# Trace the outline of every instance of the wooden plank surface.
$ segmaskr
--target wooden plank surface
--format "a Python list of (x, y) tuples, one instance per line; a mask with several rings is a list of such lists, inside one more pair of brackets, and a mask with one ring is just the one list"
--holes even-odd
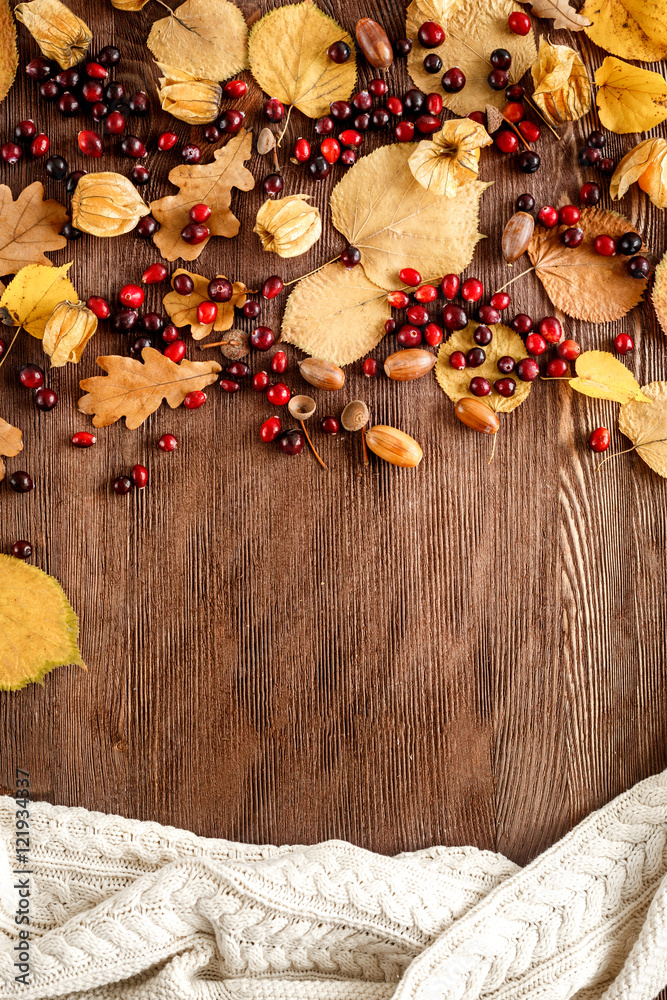
[[(375, 461), (363, 471), (357, 440), (316, 436), (329, 470), (322, 472), (307, 452), (291, 460), (258, 443), (258, 426), (272, 410), (248, 387), (233, 398), (214, 388), (200, 411), (161, 409), (137, 432), (118, 424), (99, 433), (96, 448), (81, 452), (68, 445), (70, 434), (90, 424), (76, 409), (79, 379), (96, 373), (95, 354), (126, 352), (124, 338), (103, 327), (81, 362), (48, 376), (62, 400), (53, 413), (38, 414), (16, 378), (17, 363), (40, 360), (40, 344), (23, 336), (0, 374), (2, 415), (24, 431), (25, 451), (7, 464), (33, 473), (37, 490), (25, 497), (0, 488), (2, 551), (20, 537), (35, 543), (34, 563), (60, 579), (81, 619), (83, 654), (89, 669), (60, 668), (42, 686), (0, 696), (4, 784), (10, 788), (15, 764), (30, 770), (36, 797), (190, 828), (201, 834), (254, 842), (311, 842), (338, 837), (388, 854), (438, 844), (475, 844), (525, 863), (615, 794), (667, 765), (665, 630), (667, 503), (666, 484), (633, 455), (620, 457), (599, 474), (584, 441), (594, 426), (615, 427), (617, 405), (576, 396), (566, 386), (537, 384), (528, 403), (504, 420), (493, 463), (487, 442), (461, 426), (433, 377), (405, 385), (365, 380), (356, 364), (339, 396), (317, 396), (322, 417), (358, 395), (369, 402), (374, 421), (398, 425), (421, 441), (426, 455), (418, 470), (399, 470)], [(586, 174), (577, 164), (577, 150), (595, 122), (592, 116), (540, 141), (541, 170), (528, 178), (494, 151), (483, 155), (482, 177), (495, 182), (482, 201), (483, 241), (469, 270), (493, 290), (506, 279), (498, 238), (520, 192), (533, 191), (538, 202), (574, 202)], [(211, 275), (219, 270), (254, 287), (278, 268), (287, 281), (336, 256), (344, 242), (329, 223), (328, 197), (343, 168), (318, 187), (287, 163), (284, 190), (310, 192), (326, 218), (323, 239), (308, 255), (287, 262), (263, 256), (252, 230), (262, 191), (234, 195), (232, 207), (243, 223), (239, 238), (213, 242), (192, 269)], [(115, 295), (123, 280), (136, 280), (157, 252), (132, 235), (110, 242), (87, 237), (51, 257), (56, 264), (73, 258), (72, 276), (81, 295)], [(114, 11), (106, 0), (71, 0), (95, 31), (93, 49), (116, 42), (124, 57), (116, 75), (129, 89), (151, 88), (156, 75), (143, 41), (162, 8), (151, 3), (137, 15)], [(627, 362), (641, 382), (667, 378), (664, 337), (646, 303), (618, 323), (594, 326), (569, 321), (567, 330), (586, 347), (608, 349), (616, 332), (631, 331), (638, 346)], [(72, 167), (92, 167), (75, 148), (79, 121), (62, 120), (22, 71), (1, 111), (4, 140), (17, 120), (31, 114)], [(135, 130), (151, 138), (149, 200), (169, 190), (165, 177), (177, 157), (154, 152), (156, 132), (173, 127), (183, 139), (199, 140), (202, 132), (174, 122), (156, 109)], [(320, 4), (349, 29), (365, 13), (379, 18), (394, 38), (402, 35), (403, 7), (379, 0), (371, 8), (348, 1)], [(660, 254), (666, 245), (663, 217), (634, 187), (621, 206)], [(65, 190), (29, 158), (0, 174), (15, 194), (36, 178), (61, 201)], [(552, 312), (541, 286), (531, 275), (513, 288), (513, 306), (536, 317)], [(110, 481), (138, 461), (150, 469), (150, 488), (122, 499), (111, 494)], [(592, 72), (605, 57), (580, 34), (575, 40)], [(410, 84), (402, 61), (390, 71), (391, 91), (402, 93)], [(176, 454), (158, 453), (155, 441), (168, 430), (180, 438)], [(610, 135), (609, 153), (618, 159), (637, 139)], [(263, 309), (263, 320), (277, 328), (283, 299)], [(262, 99), (253, 86), (243, 106), (251, 120)], [(312, 135), (312, 126), (295, 114), (290, 136)], [(129, 162), (110, 153), (102, 163), (129, 174)], [(259, 181), (271, 168), (256, 155), (249, 166)], [(290, 347), (289, 385), (303, 390)], [(20, 29), (22, 65), (36, 50)], [(248, 17), (275, 4), (244, 4)], [(393, 349), (389, 337), (376, 353), (380, 359)], [(148, 303), (159, 309), (159, 292), (153, 288)], [(613, 447), (627, 443), (615, 430)]]

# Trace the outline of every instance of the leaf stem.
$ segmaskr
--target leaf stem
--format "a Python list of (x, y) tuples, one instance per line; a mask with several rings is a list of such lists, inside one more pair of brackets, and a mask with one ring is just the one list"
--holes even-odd
[(369, 465), (369, 459), (366, 441), (365, 427), (362, 426), (361, 431), (361, 435), (363, 455), (364, 465), (367, 466)]
[(609, 460), (616, 457), (634, 451), (638, 445), (633, 445), (631, 448), (623, 450), (624, 451), (615, 452), (605, 457), (601, 463), (596, 467), (596, 472), (599, 472), (602, 466)]
[(9, 346), (6, 351), (4, 355), (0, 361), (0, 367), (3, 365), (6, 359), (9, 354), (14, 343), (22, 327), (18, 326)]
[(534, 110), (550, 130), (559, 142), (561, 140), (561, 136), (555, 129), (547, 119), (531, 95), (525, 95)]
[(332, 260), (326, 262), (310, 272), (284, 283), (283, 287), (287, 287), (300, 281), (312, 275), (317, 273), (329, 264), (334, 262), (340, 259), (340, 255)]
[(310, 447), (315, 457), (323, 469), (327, 468), (325, 464), (315, 448), (309, 435), (303, 420), (298, 421), (301, 425), (303, 432)]
[(525, 275), (526, 275), (536, 270), (535, 266), (534, 266), (516, 275), (505, 284), (499, 288), (495, 290), (493, 294), (495, 294), (505, 289)]
[(280, 133), (277, 142), (277, 146), (280, 147), (282, 143), (283, 138), (288, 128), (293, 107), (290, 103), (283, 129)]

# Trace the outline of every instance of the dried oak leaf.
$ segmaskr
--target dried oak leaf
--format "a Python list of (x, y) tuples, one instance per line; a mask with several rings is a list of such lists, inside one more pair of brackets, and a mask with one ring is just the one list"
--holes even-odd
[[(22, 432), (0, 417), (0, 456), (15, 457), (23, 448), (22, 437)], [(4, 480), (5, 472), (5, 466), (2, 457), (0, 457), (0, 481)]]
[[(511, 356), (517, 361), (528, 356), (523, 341), (519, 335), (509, 328), (501, 324), (491, 326), (493, 338), (490, 344), (485, 348), (486, 359), (483, 365), (473, 369), (457, 370), (450, 365), (450, 356), (455, 351), (462, 351), (466, 353), (477, 346), (473, 335), (479, 324), (473, 321), (465, 328), (455, 333), (440, 347), (435, 368), (435, 373), (438, 383), (451, 400), (455, 402), (464, 397), (475, 398), (468, 388), (473, 377), (480, 376), (486, 378), (492, 383), (498, 378), (497, 360), (504, 356)], [(531, 383), (516, 380), (516, 389), (513, 397), (505, 397), (493, 390), (490, 396), (484, 397), (484, 401), (496, 412), (510, 412), (522, 403), (529, 395)]]
[(16, 29), (9, 4), (9, 0), (0, 0), (0, 101), (4, 100), (13, 83), (18, 65), (18, 55), (16, 43)]
[(41, 183), (35, 182), (23, 189), (14, 203), (11, 190), (8, 186), (0, 185), (0, 216), (2, 223), (0, 230), (0, 274), (15, 273), (27, 264), (41, 264), (51, 267), (51, 261), (45, 256), (45, 252), (61, 249), (68, 241), (59, 233), (68, 218), (66, 209), (56, 200), (43, 200), (44, 189)]
[(81, 380), (80, 386), (87, 394), (79, 399), (78, 408), (82, 412), (93, 416), (93, 426), (105, 427), (124, 417), (129, 430), (137, 428), (158, 408), (164, 398), (172, 409), (182, 404), (186, 395), (193, 390), (201, 390), (216, 381), (220, 366), (215, 361), (195, 362), (184, 360), (177, 364), (153, 348), (145, 348), (142, 352), (143, 363), (130, 357), (116, 356), (97, 357), (97, 364), (109, 374)]
[(217, 81), (225, 80), (244, 69), (247, 63), (247, 28), (243, 15), (237, 6), (228, 0), (186, 0), (174, 13), (153, 23), (146, 43), (157, 61), (176, 67), (198, 79)]
[[(267, 94), (295, 107), (311, 118), (317, 118), (328, 113), (330, 103), (337, 100), (347, 100), (354, 91), (356, 76), (356, 48), (351, 36), (334, 20), (322, 11), (310, 0), (305, 2), (279, 7), (269, 12), (256, 23), (250, 33), (248, 51), (250, 68), (256, 81)], [(352, 55), (348, 61), (341, 64), (333, 62), (327, 55), (327, 49), (332, 43), (343, 40), (351, 47)]]
[(642, 61), (658, 61), (667, 56), (667, 5), (664, 0), (587, 0), (581, 13), (593, 22), (585, 31), (589, 38), (603, 49), (623, 58)]
[(19, 4), (15, 9), (15, 17), (26, 27), (37, 43), (43, 55), (58, 62), (62, 69), (68, 69), (82, 61), (86, 54), (92, 38), (92, 34), (88, 25), (58, 0), (32, 0)]
[(415, 267), (427, 279), (447, 273), (460, 273), (471, 260), (475, 246), (482, 237), (477, 229), (479, 198), (489, 184), (474, 180), (461, 189), (455, 198), (443, 199), (424, 189), (413, 177), (408, 161), (416, 148), (416, 144), (393, 144), (378, 149), (358, 161), (333, 190), (330, 201), (333, 224), (361, 254), (361, 264), (369, 280), (386, 289), (400, 288), (399, 270), (407, 266)]
[(554, 19), (553, 29), (561, 29), (573, 31), (578, 31), (590, 25), (588, 18), (578, 13), (576, 9), (570, 5), (569, 0), (531, 0), (531, 13), (536, 17), (543, 19)]
[(40, 682), (49, 671), (60, 666), (71, 665), (85, 666), (78, 646), (79, 630), (78, 619), (58, 581), (38, 568), (3, 553), (0, 557), (0, 683), (0, 690), (18, 690), (31, 683)]
[(663, 332), (667, 335), (667, 253), (665, 253), (662, 258), (655, 271), (654, 278), (654, 283), (651, 297), (658, 321)]
[(560, 242), (560, 235), (565, 226), (548, 229), (537, 227), (527, 250), (535, 271), (553, 304), (570, 316), (594, 323), (600, 323), (618, 319), (625, 315), (641, 301), (647, 281), (631, 278), (626, 269), (626, 259), (621, 256), (604, 257), (594, 251), (594, 238), (601, 233), (617, 238), (634, 228), (623, 215), (594, 208), (583, 209), (578, 225), (584, 232), (584, 239), (579, 248), (569, 249)]
[(515, 35), (509, 32), (506, 22), (510, 13), (524, 9), (511, 0), (470, 0), (457, 7), (445, 21), (439, 20), (445, 31), (445, 40), (439, 47), (430, 50), (442, 59), (443, 68), (458, 66), (466, 76), (466, 86), (457, 94), (446, 93), (437, 82), (438, 78), (426, 72), (423, 65), (424, 51), (418, 41), (418, 31), (425, 18), (419, 0), (413, 0), (407, 11), (406, 36), (414, 43), (408, 58), (408, 70), (415, 84), (426, 93), (436, 91), (442, 95), (444, 105), (456, 114), (463, 116), (474, 110), (483, 111), (487, 103), (501, 108), (507, 102), (503, 91), (494, 91), (489, 87), (487, 78), (491, 68), (487, 58), (493, 49), (502, 48), (509, 50), (512, 56), (511, 79), (518, 82), (534, 61), (537, 53), (532, 32), (525, 36)]
[(242, 165), (252, 154), (252, 133), (242, 130), (223, 147), (215, 151), (213, 161), (207, 164), (193, 165), (181, 165), (171, 170), (168, 176), (169, 181), (180, 189), (178, 194), (167, 196), (151, 203), (150, 210), (154, 217), (162, 226), (153, 238), (163, 257), (171, 262), (179, 258), (190, 261), (199, 257), (211, 237), (197, 245), (190, 245), (181, 239), (181, 231), (190, 220), (189, 213), (193, 205), (204, 202), (211, 208), (212, 214), (207, 224), (212, 236), (235, 237), (239, 231), (240, 223), (230, 209), (232, 187), (248, 192), (255, 186), (253, 175)]
[(66, 300), (78, 302), (78, 294), (66, 274), (72, 266), (71, 262), (56, 268), (42, 265), (29, 265), (20, 270), (6, 288), (0, 299), (0, 321), (6, 325), (22, 327), (35, 338), (42, 339), (46, 323), (57, 305)]
[(651, 469), (663, 477), (667, 477), (667, 382), (656, 381), (643, 386), (641, 392), (652, 402), (650, 406), (633, 400), (621, 406), (618, 421), (619, 430), (633, 442), (633, 449)]
[(634, 66), (610, 55), (604, 61), (595, 74), (595, 82), (599, 88), (596, 97), (600, 121), (604, 127), (618, 134), (649, 131), (667, 118), (667, 83), (661, 74)]
[(533, 99), (548, 120), (554, 125), (577, 120), (587, 114), (591, 107), (592, 101), (591, 85), (583, 62), (575, 50), (565, 45), (553, 45), (543, 36), (540, 40), (539, 56), (532, 67), (532, 73), (534, 88)]
[(384, 324), (392, 315), (386, 291), (370, 281), (360, 267), (348, 271), (339, 262), (331, 262), (315, 274), (301, 280), (293, 290), (287, 302), (282, 322), (281, 341), (293, 344), (308, 354), (340, 366), (349, 364), (371, 351), (385, 336)]
[(610, 353), (601, 351), (587, 351), (578, 357), (575, 364), (577, 376), (568, 382), (572, 389), (591, 397), (612, 400), (623, 404), (633, 400), (651, 402), (643, 393), (632, 372), (619, 360)]
[(163, 305), (172, 322), (179, 328), (190, 325), (193, 339), (200, 340), (206, 337), (213, 331), (220, 332), (230, 329), (234, 324), (234, 308), (242, 308), (245, 303), (247, 288), (243, 282), (233, 282), (233, 296), (227, 303), (218, 303), (218, 312), (215, 324), (202, 324), (197, 321), (197, 308), (201, 302), (209, 300), (208, 289), (209, 279), (180, 268), (174, 271), (171, 277), (173, 287), (173, 279), (180, 274), (188, 274), (194, 282), (194, 291), (185, 297), (172, 290), (163, 297)]
[(422, 140), (409, 158), (408, 162), (411, 172), (421, 186), (437, 195), (448, 198), (455, 197), (461, 188), (477, 178), (479, 169), (480, 148), (493, 142), (483, 125), (465, 118), (445, 121), (442, 130), (429, 140)]
[(613, 200), (623, 197), (631, 184), (637, 182), (640, 188), (646, 192), (653, 204), (662, 209), (667, 208), (667, 140), (657, 137), (642, 141), (625, 155), (616, 168), (610, 182), (610, 195)]

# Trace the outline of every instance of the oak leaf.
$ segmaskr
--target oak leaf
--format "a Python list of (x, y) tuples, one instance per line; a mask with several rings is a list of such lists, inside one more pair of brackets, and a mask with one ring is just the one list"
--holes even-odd
[(651, 469), (663, 477), (667, 477), (667, 382), (656, 381), (643, 386), (641, 392), (652, 402), (650, 406), (633, 400), (620, 407), (618, 422), (619, 430), (633, 442), (633, 449)]
[(242, 308), (245, 303), (247, 288), (243, 282), (233, 282), (233, 296), (227, 303), (217, 303), (218, 311), (215, 324), (202, 324), (197, 321), (197, 308), (201, 302), (209, 300), (208, 289), (209, 279), (180, 268), (175, 270), (171, 276), (172, 286), (174, 278), (180, 274), (188, 274), (194, 282), (194, 289), (190, 295), (182, 295), (172, 290), (163, 297), (163, 305), (171, 321), (179, 329), (189, 325), (193, 339), (200, 340), (206, 337), (213, 331), (221, 332), (231, 329), (233, 325), (235, 308)]
[(65, 300), (78, 302), (78, 295), (67, 274), (72, 265), (71, 262), (56, 268), (42, 265), (29, 265), (20, 270), (6, 288), (0, 299), (0, 322), (13, 326), (20, 326), (37, 339), (42, 339), (46, 323), (57, 305)]
[[(250, 68), (258, 84), (267, 94), (297, 108), (312, 119), (329, 113), (330, 102), (348, 99), (354, 91), (356, 76), (356, 48), (351, 36), (334, 20), (322, 11), (310, 0), (280, 7), (269, 12), (256, 23), (250, 33), (248, 51)], [(327, 48), (336, 41), (345, 41), (350, 47), (352, 54), (346, 63), (336, 63), (328, 57)]]
[(375, 348), (385, 335), (385, 322), (392, 315), (386, 291), (370, 281), (360, 267), (348, 270), (338, 262), (331, 262), (315, 274), (301, 280), (289, 296), (283, 318), (281, 340), (296, 346), (308, 354), (340, 366), (348, 365)]
[(512, 0), (469, 0), (454, 9), (444, 21), (436, 19), (445, 30), (445, 39), (441, 45), (429, 51), (441, 57), (443, 69), (458, 66), (466, 76), (466, 85), (459, 93), (453, 94), (444, 91), (435, 77), (424, 70), (424, 50), (418, 41), (418, 31), (425, 18), (419, 0), (412, 0), (407, 11), (406, 37), (414, 43), (408, 58), (408, 70), (415, 84), (426, 93), (435, 91), (441, 94), (444, 105), (457, 115), (464, 116), (474, 110), (484, 111), (486, 104), (503, 107), (506, 102), (504, 91), (494, 91), (489, 87), (487, 78), (490, 70), (488, 59), (490, 52), (497, 48), (507, 49), (512, 56), (511, 79), (517, 82), (530, 67), (537, 54), (532, 31), (524, 37), (510, 33), (506, 24), (510, 13), (524, 10)]
[(35, 182), (24, 188), (14, 203), (11, 190), (8, 186), (0, 185), (0, 217), (2, 221), (0, 228), (0, 274), (15, 273), (27, 264), (41, 264), (51, 267), (51, 262), (45, 255), (45, 251), (53, 251), (65, 247), (67, 240), (59, 233), (69, 217), (63, 205), (54, 200), (43, 200), (44, 189), (40, 182)]
[(667, 6), (664, 0), (587, 0), (581, 13), (593, 22), (585, 31), (589, 38), (603, 49), (623, 58), (642, 61), (658, 61), (667, 56)]
[(531, 0), (531, 14), (541, 19), (553, 19), (553, 26), (556, 30), (561, 29), (573, 31), (579, 31), (591, 24), (588, 18), (582, 15), (566, 0)]
[(475, 246), (482, 237), (477, 229), (479, 199), (488, 185), (474, 179), (461, 189), (455, 198), (443, 199), (424, 189), (413, 177), (408, 161), (416, 148), (415, 144), (393, 144), (378, 149), (358, 161), (333, 190), (330, 201), (333, 224), (361, 254), (361, 264), (369, 280), (386, 289), (394, 289), (400, 286), (398, 274), (403, 267), (414, 267), (427, 279), (449, 273), (460, 273), (471, 260)]
[(627, 153), (618, 164), (610, 181), (610, 195), (613, 200), (623, 197), (631, 184), (637, 182), (640, 188), (646, 192), (653, 204), (662, 209), (667, 208), (667, 140), (659, 137), (642, 141)]
[(13, 457), (23, 449), (22, 434), (20, 430), (0, 417), (0, 481), (4, 480), (5, 472), (5, 466), (1, 456), (9, 457)]
[(97, 364), (109, 374), (81, 380), (80, 386), (87, 394), (79, 399), (78, 408), (82, 412), (93, 416), (93, 426), (105, 427), (124, 417), (129, 430), (137, 428), (158, 408), (164, 398), (172, 409), (182, 404), (186, 395), (193, 390), (201, 390), (215, 381), (221, 366), (212, 361), (196, 362), (184, 360), (177, 364), (153, 348), (147, 347), (142, 352), (143, 363), (130, 357), (116, 356), (97, 357)]
[(595, 82), (599, 88), (596, 97), (600, 121), (604, 127), (618, 134), (649, 131), (667, 118), (667, 83), (662, 75), (627, 63), (613, 56), (607, 56), (595, 75)]
[[(490, 326), (494, 339), (485, 347), (486, 357), (484, 364), (474, 369), (465, 369), (461, 371), (452, 367), (449, 360), (452, 353), (459, 350), (465, 353), (477, 346), (473, 335), (480, 323), (472, 321), (465, 328), (453, 334), (439, 349), (435, 369), (436, 379), (443, 390), (454, 403), (463, 398), (476, 398), (469, 388), (471, 378), (478, 376), (488, 379), (492, 384), (498, 377), (497, 361), (504, 356), (511, 356), (517, 361), (528, 356), (523, 341), (519, 335), (509, 328), (501, 324)], [(505, 397), (494, 390), (484, 400), (495, 412), (510, 412), (526, 400), (529, 394), (532, 383), (516, 379), (516, 391), (512, 397)]]
[(181, 237), (181, 230), (190, 222), (189, 212), (193, 205), (203, 202), (210, 207), (212, 214), (207, 223), (211, 236), (234, 237), (238, 232), (241, 225), (230, 209), (232, 187), (248, 192), (256, 185), (253, 176), (243, 164), (252, 154), (252, 133), (242, 130), (223, 147), (215, 151), (213, 161), (207, 164), (191, 165), (180, 165), (171, 170), (168, 176), (169, 181), (180, 189), (177, 195), (169, 195), (151, 203), (150, 208), (155, 219), (162, 225), (154, 237), (154, 241), (164, 258), (171, 261), (181, 258), (190, 262), (200, 256), (210, 237), (198, 245), (188, 245)]
[(641, 301), (647, 281), (631, 278), (626, 269), (626, 258), (619, 256), (606, 257), (595, 252), (594, 238), (600, 234), (607, 234), (616, 239), (633, 228), (629, 220), (619, 214), (595, 208), (582, 209), (578, 225), (584, 232), (583, 242), (578, 248), (570, 249), (561, 244), (560, 235), (567, 226), (546, 229), (537, 226), (527, 251), (536, 273), (553, 304), (569, 316), (594, 323), (600, 323), (618, 319), (625, 315)]
[(576, 377), (569, 381), (570, 388), (590, 397), (612, 400), (621, 403), (626, 403), (633, 399), (645, 402), (651, 402), (642, 392), (638, 383), (630, 370), (619, 360), (610, 353), (601, 351), (588, 351), (580, 355), (575, 362)]
[(656, 313), (657, 318), (663, 333), (667, 335), (667, 251), (663, 256), (655, 271), (654, 278), (654, 282), (651, 299)]
[(480, 152), (481, 147), (491, 144), (493, 140), (482, 125), (467, 118), (445, 121), (441, 131), (428, 140), (422, 140), (411, 155), (408, 161), (411, 172), (421, 186), (437, 195), (448, 198), (455, 197), (459, 190), (478, 176)]
[(79, 629), (77, 618), (60, 584), (41, 570), (18, 559), (2, 554), (0, 560), (0, 690), (18, 690), (31, 683), (40, 682), (51, 669), (67, 665), (77, 665), (85, 668), (78, 645)]
[(174, 66), (198, 79), (213, 81), (225, 80), (244, 69), (247, 63), (247, 28), (243, 15), (237, 6), (228, 0), (188, 0), (168, 16), (153, 23), (146, 44), (158, 62)]
[(591, 107), (592, 100), (591, 87), (583, 61), (575, 50), (565, 45), (552, 45), (546, 38), (541, 37), (538, 58), (532, 67), (532, 73), (534, 88), (533, 99), (548, 120), (554, 125), (577, 120), (587, 114)]
[(4, 100), (13, 83), (18, 65), (18, 55), (16, 43), (16, 29), (9, 4), (9, 0), (0, 0), (0, 101)]

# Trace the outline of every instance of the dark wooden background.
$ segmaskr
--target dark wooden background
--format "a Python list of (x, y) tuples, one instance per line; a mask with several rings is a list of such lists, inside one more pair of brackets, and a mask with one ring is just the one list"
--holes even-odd
[[(16, 378), (17, 363), (40, 360), (40, 344), (24, 335), (0, 373), (3, 416), (24, 430), (25, 450), (7, 468), (31, 471), (37, 490), (25, 497), (0, 487), (2, 551), (22, 537), (35, 544), (34, 563), (59, 578), (81, 620), (81, 646), (88, 669), (59, 668), (41, 685), (0, 696), (4, 786), (11, 789), (15, 765), (30, 769), (35, 797), (187, 827), (201, 834), (254, 842), (313, 842), (336, 837), (388, 854), (435, 844), (475, 844), (524, 863), (617, 793), (667, 765), (665, 672), (667, 485), (634, 455), (622, 456), (599, 473), (585, 439), (599, 423), (611, 428), (614, 449), (628, 445), (615, 428), (618, 405), (577, 396), (564, 384), (536, 384), (528, 402), (503, 420), (494, 461), (488, 464), (490, 442), (459, 424), (433, 377), (405, 385), (365, 380), (355, 364), (340, 395), (318, 396), (321, 417), (359, 395), (368, 401), (374, 421), (398, 425), (421, 441), (426, 456), (417, 471), (361, 464), (357, 441), (316, 436), (329, 470), (322, 472), (308, 452), (290, 460), (258, 441), (258, 427), (273, 410), (247, 386), (234, 398), (213, 387), (199, 412), (161, 410), (136, 432), (120, 423), (99, 433), (96, 447), (80, 452), (69, 445), (70, 434), (91, 425), (76, 409), (79, 379), (96, 373), (95, 355), (126, 352), (124, 338), (103, 328), (79, 364), (48, 376), (62, 400), (53, 413), (38, 413)], [(538, 202), (576, 202), (580, 183), (596, 176), (577, 167), (577, 150), (595, 121), (592, 114), (556, 139), (544, 130), (541, 171), (528, 178), (493, 150), (482, 156), (482, 178), (496, 181), (482, 201), (482, 242), (469, 269), (492, 290), (508, 277), (499, 252), (499, 235), (519, 193), (532, 190)], [(343, 242), (328, 222), (328, 196), (343, 167), (318, 187), (288, 163), (284, 193), (310, 191), (326, 218), (324, 238), (308, 255), (288, 262), (263, 255), (252, 229), (262, 190), (234, 195), (233, 208), (243, 224), (238, 239), (212, 241), (193, 269), (243, 279), (253, 288), (275, 270), (294, 278), (338, 254)], [(73, 258), (72, 276), (81, 296), (114, 294), (160, 255), (132, 234), (116, 240), (83, 239), (51, 257), (57, 264)], [(157, 75), (143, 41), (162, 8), (151, 2), (141, 14), (117, 12), (104, 0), (71, 2), (94, 31), (93, 49), (118, 43), (124, 56), (116, 75), (128, 88), (151, 87)], [(36, 46), (20, 28), (21, 70), (1, 112), (3, 141), (18, 118), (33, 116), (73, 167), (131, 169), (131, 162), (108, 153), (98, 167), (77, 152), (76, 133), (85, 119), (62, 121), (22, 70)], [(587, 348), (609, 349), (616, 332), (631, 331), (638, 347), (627, 361), (641, 382), (666, 378), (665, 341), (648, 303), (622, 321), (597, 327), (569, 321), (566, 330)], [(148, 200), (162, 195), (177, 155), (155, 153), (155, 135), (167, 126), (196, 141), (202, 134), (155, 111), (134, 130), (150, 140)], [(320, 3), (351, 31), (359, 15), (377, 16), (395, 39), (403, 33), (403, 4)], [(621, 206), (659, 255), (666, 247), (663, 217), (635, 187)], [(543, 316), (553, 310), (532, 275), (513, 287), (515, 310)], [(110, 481), (138, 461), (150, 467), (150, 488), (121, 499), (111, 493)], [(28, 159), (0, 175), (15, 193), (44, 175), (42, 163)], [(592, 75), (605, 56), (583, 36), (552, 31), (551, 37), (580, 47)], [(389, 71), (390, 91), (401, 93), (410, 86), (403, 61)], [(609, 136), (609, 153), (617, 159), (638, 140), (636, 136)], [(168, 430), (180, 438), (176, 454), (158, 453), (155, 441)], [(264, 308), (263, 320), (277, 327), (284, 299)], [(312, 125), (295, 114), (290, 136), (312, 135)], [(271, 167), (256, 155), (250, 166), (259, 182)], [(262, 98), (253, 84), (243, 108), (257, 111)], [(302, 392), (292, 348), (288, 384)], [(46, 180), (47, 193), (64, 201), (64, 185)], [(201, 354), (189, 341), (189, 358), (220, 357), (217, 351)], [(248, 17), (275, 4), (245, 5)], [(382, 358), (393, 349), (389, 338), (375, 353)]]

